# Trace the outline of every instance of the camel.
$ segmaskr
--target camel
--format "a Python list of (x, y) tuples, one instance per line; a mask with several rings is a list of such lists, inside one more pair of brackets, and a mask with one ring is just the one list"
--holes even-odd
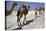
[[(45, 12), (45, 8), (40, 7), (39, 9), (35, 8), (36, 10), (35, 15), (37, 15), (37, 11), (39, 11), (39, 15), (43, 14), (44, 10)], [(42, 10), (43, 12), (41, 12)]]
[(24, 14), (24, 16), (23, 25), (26, 18), (26, 16), (28, 13), (30, 6), (28, 6), (28, 9), (26, 5), (23, 5), (22, 8), (20, 7), (17, 13), (17, 20), (18, 26), (21, 26), (22, 25), (20, 21), (21, 18)]

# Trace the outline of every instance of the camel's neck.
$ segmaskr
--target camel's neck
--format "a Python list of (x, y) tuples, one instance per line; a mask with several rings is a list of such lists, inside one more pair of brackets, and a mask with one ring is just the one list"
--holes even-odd
[(28, 10), (29, 12), (29, 7)]

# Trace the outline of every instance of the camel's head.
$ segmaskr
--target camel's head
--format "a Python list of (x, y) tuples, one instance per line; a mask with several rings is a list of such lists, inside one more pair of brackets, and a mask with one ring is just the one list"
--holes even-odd
[(26, 5), (21, 6), (24, 8), (26, 8)]
[(30, 6), (27, 7), (30, 8)]

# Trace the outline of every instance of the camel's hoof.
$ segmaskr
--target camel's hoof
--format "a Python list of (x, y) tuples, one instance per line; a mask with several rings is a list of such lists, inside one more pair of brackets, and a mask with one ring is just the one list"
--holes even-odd
[(22, 26), (22, 24), (21, 24), (17, 26)]
[(26, 21), (24, 22), (22, 23), (25, 24), (28, 22)]
[(19, 24), (18, 26), (20, 26)]
[(23, 25), (26, 25), (26, 23), (23, 23)]

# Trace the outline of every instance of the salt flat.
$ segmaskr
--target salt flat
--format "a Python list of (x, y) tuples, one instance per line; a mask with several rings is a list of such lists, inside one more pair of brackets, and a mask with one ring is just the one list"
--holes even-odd
[[(46, 15), (42, 14), (38, 17), (35, 16), (35, 11), (29, 11), (28, 15), (26, 17), (27, 22), (28, 21), (34, 19), (33, 22), (29, 23), (29, 24), (22, 27), (22, 29), (35, 29), (44, 28), (45, 19), (44, 16)], [(6, 17), (7, 27), (8, 31), (9, 29), (12, 30), (10, 29), (15, 29), (20, 26), (17, 25), (17, 15), (16, 17), (17, 11), (13, 11), (11, 15), (7, 16)], [(24, 19), (24, 15), (21, 19), (21, 23), (22, 23)]]

